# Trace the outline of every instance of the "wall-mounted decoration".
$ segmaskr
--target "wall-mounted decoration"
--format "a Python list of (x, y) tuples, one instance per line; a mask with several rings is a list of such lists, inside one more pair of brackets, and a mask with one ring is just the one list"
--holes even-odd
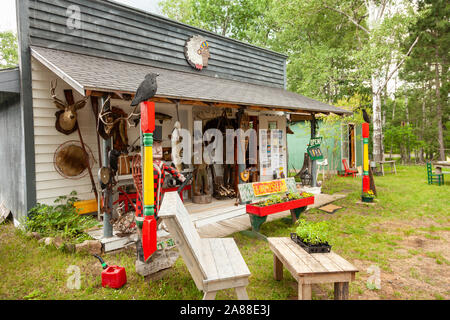
[(210, 58), (209, 45), (206, 39), (199, 35), (195, 35), (187, 40), (185, 46), (184, 51), (187, 62), (194, 68), (201, 70), (207, 67), (209, 58)]
[(55, 127), (58, 131), (67, 135), (72, 133), (77, 130), (78, 126), (77, 119), (77, 111), (84, 107), (89, 97), (87, 96), (81, 100), (74, 103), (70, 104), (61, 100), (56, 97), (55, 91), (57, 84), (57, 80), (51, 82), (51, 96), (55, 105), (60, 111), (55, 113), (56, 118)]
[(88, 146), (84, 144), (85, 152), (80, 142), (75, 140), (71, 140), (64, 143), (59, 146), (55, 152), (54, 157), (54, 165), (55, 169), (59, 174), (65, 178), (72, 179), (79, 179), (83, 177), (87, 174), (87, 168), (93, 166), (94, 162), (94, 158), (92, 152)]

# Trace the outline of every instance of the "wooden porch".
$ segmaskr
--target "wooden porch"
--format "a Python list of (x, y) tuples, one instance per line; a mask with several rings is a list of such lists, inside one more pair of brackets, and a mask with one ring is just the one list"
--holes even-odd
[[(245, 205), (235, 205), (237, 199), (221, 200), (214, 199), (210, 204), (194, 204), (190, 200), (186, 200), (184, 204), (201, 238), (216, 238), (225, 237), (237, 232), (249, 229), (251, 228), (250, 220), (245, 210)], [(94, 238), (101, 241), (104, 246), (105, 252), (117, 250), (134, 244), (137, 238), (136, 233), (123, 237), (119, 237), (115, 231), (113, 231), (113, 237), (104, 239), (102, 228), (90, 231), (87, 233)], [(324, 194), (319, 194), (315, 196), (315, 204), (308, 206), (308, 209), (319, 207), (345, 197), (347, 195), (341, 194), (336, 194), (332, 195)], [(269, 215), (267, 221), (271, 221), (290, 216), (290, 211), (286, 211)], [(159, 233), (166, 234), (163, 230), (157, 232)]]

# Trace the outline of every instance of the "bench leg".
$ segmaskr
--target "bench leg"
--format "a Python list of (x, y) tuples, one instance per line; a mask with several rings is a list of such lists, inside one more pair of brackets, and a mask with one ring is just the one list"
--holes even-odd
[(217, 292), (218, 291), (208, 291), (210, 292), (205, 292), (203, 298), (203, 300), (215, 300), (215, 299)]
[(247, 295), (246, 288), (244, 287), (237, 287), (236, 286), (235, 291), (237, 295), (237, 299), (240, 300), (249, 300), (248, 293)]
[(311, 284), (303, 284), (299, 283), (298, 286), (298, 300), (311, 300), (312, 298), (311, 288)]
[(347, 282), (337, 282), (335, 283), (334, 284), (334, 300), (348, 300), (349, 296), (349, 283)]
[(274, 275), (274, 279), (279, 281), (282, 280), (283, 276), (283, 265), (280, 259), (274, 254), (273, 257), (273, 263)]

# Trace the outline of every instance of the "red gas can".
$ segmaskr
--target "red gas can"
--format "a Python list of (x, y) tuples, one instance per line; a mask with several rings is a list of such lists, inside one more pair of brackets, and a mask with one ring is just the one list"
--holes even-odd
[(101, 274), (102, 280), (102, 286), (104, 287), (108, 287), (117, 289), (122, 287), (126, 282), (127, 281), (125, 268), (114, 265), (110, 266), (109, 266), (104, 270), (103, 270)]
[(102, 282), (102, 287), (108, 287), (117, 289), (122, 287), (127, 281), (125, 268), (114, 265), (110, 266), (107, 265), (99, 255), (93, 254), (93, 256), (97, 258), (101, 263), (104, 270), (103, 270), (101, 274)]

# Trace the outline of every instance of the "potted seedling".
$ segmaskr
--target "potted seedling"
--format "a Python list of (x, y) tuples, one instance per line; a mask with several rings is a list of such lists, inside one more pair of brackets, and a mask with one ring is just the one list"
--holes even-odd
[(370, 203), (374, 201), (374, 198), (375, 196), (372, 190), (370, 190), (366, 192), (363, 192), (361, 198), (362, 202)]
[(291, 234), (291, 239), (309, 253), (325, 253), (331, 251), (331, 246), (329, 243), (329, 226), (326, 221), (316, 222), (309, 222), (303, 219), (297, 220), (297, 225), (296, 232)]

